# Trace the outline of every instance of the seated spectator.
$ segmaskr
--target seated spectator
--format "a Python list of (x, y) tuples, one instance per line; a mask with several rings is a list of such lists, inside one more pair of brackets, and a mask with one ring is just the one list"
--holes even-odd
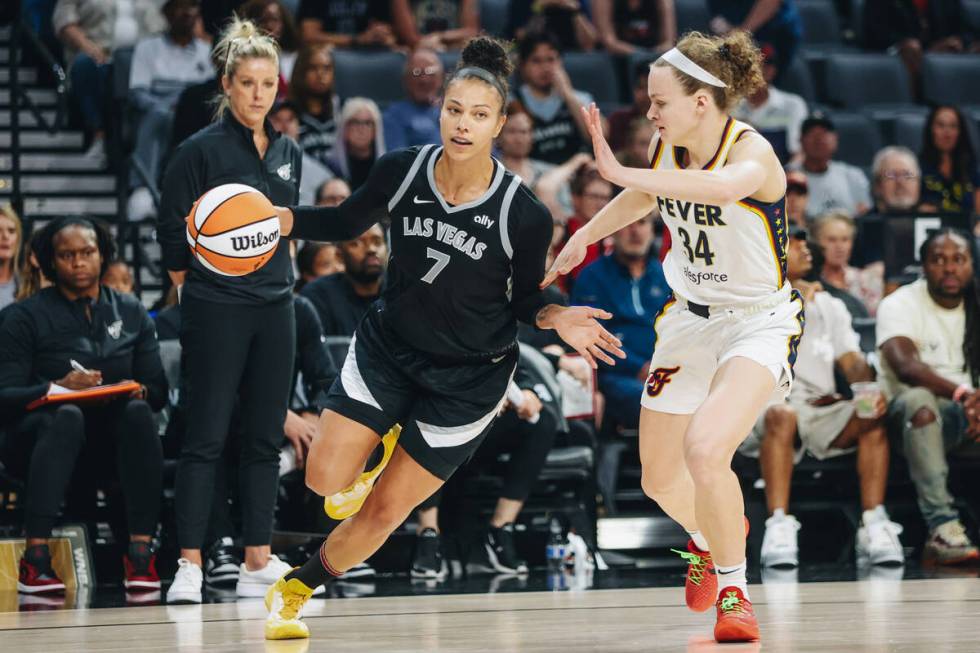
[(532, 118), (534, 124), (532, 158), (554, 164), (561, 164), (577, 153), (586, 149), (591, 142), (581, 109), (592, 101), (592, 96), (574, 89), (561, 61), (561, 51), (555, 36), (545, 33), (531, 33), (518, 43), (520, 84), (515, 95)]
[(310, 300), (317, 311), (326, 336), (352, 336), (363, 315), (379, 296), (388, 258), (388, 251), (384, 231), (380, 225), (375, 225), (358, 238), (339, 244), (340, 252), (344, 267), (344, 271), (317, 279), (307, 284), (301, 292), (302, 296)]
[(557, 45), (561, 50), (576, 51), (590, 51), (594, 49), (598, 40), (598, 35), (589, 15), (589, 2), (585, 0), (539, 0), (535, 2), (509, 2), (507, 34), (519, 41), (523, 40), (530, 33), (550, 33), (555, 35)]
[(838, 138), (833, 121), (821, 114), (814, 114), (802, 122), (801, 134), (802, 162), (788, 166), (792, 170), (801, 170), (806, 173), (809, 192), (807, 215), (808, 220), (834, 209), (840, 209), (853, 216), (863, 215), (871, 207), (870, 185), (863, 171), (858, 167), (832, 159), (838, 148)]
[[(0, 327), (0, 415), (13, 437), (6, 438), (3, 454), (5, 465), (26, 480), (25, 530), (28, 544), (20, 563), (19, 590), (30, 593), (63, 591), (66, 587), (53, 571), (47, 543), (79, 460), (115, 461), (123, 492), (130, 542), (124, 561), (126, 588), (160, 589), (151, 539), (156, 532), (162, 491), (162, 450), (153, 415), (167, 400), (167, 386), (152, 320), (136, 298), (99, 285), (99, 277), (115, 254), (112, 237), (104, 226), (79, 218), (57, 218), (45, 226), (37, 240), (35, 254), (42, 270), (56, 284), (11, 307)], [(48, 405), (29, 412), (24, 409), (31, 402), (45, 396), (55, 385), (75, 391), (130, 379), (139, 383), (139, 391), (99, 404), (66, 402)], [(72, 369), (75, 361), (84, 369)]]
[(980, 363), (976, 346), (977, 304), (972, 251), (969, 236), (951, 229), (942, 229), (930, 234), (919, 251), (925, 278), (900, 288), (883, 300), (878, 313), (876, 339), (882, 365), (882, 382), (889, 399), (889, 420), (901, 434), (902, 447), (918, 497), (918, 504), (930, 533), (924, 547), (924, 559), (941, 564), (955, 564), (980, 558), (980, 553), (969, 537), (958, 515), (947, 486), (948, 470), (947, 457), (962, 445), (975, 440), (980, 429), (980, 412), (975, 410), (980, 394), (977, 390)]
[(619, 55), (631, 55), (639, 48), (657, 51), (666, 51), (672, 47), (677, 39), (677, 27), (673, 0), (592, 0), (592, 11), (599, 40), (606, 51)]
[(0, 208), (0, 310), (14, 302), (21, 286), (20, 272), (18, 268), (21, 248), (23, 241), (23, 228), (22, 223), (10, 204), (2, 204)]
[(723, 35), (733, 30), (743, 30), (750, 33), (757, 42), (770, 44), (775, 49), (774, 62), (778, 73), (785, 71), (794, 58), (802, 38), (803, 30), (802, 20), (794, 2), (772, 2), (772, 0), (707, 0), (708, 10), (713, 17), (710, 22), (710, 30), (718, 35)]
[[(313, 157), (304, 150), (302, 160), (302, 175), (300, 181), (299, 202), (306, 204), (313, 204), (316, 190), (325, 183), (334, 178), (334, 173), (318, 159)], [(301, 130), (298, 107), (292, 102), (288, 100), (277, 103), (270, 111), (268, 117), (271, 124), (280, 133), (298, 142), (301, 140)]]
[(176, 103), (168, 150), (160, 166), (163, 171), (177, 147), (190, 136), (213, 123), (215, 108), (223, 92), (221, 78), (225, 62), (218, 60), (218, 51), (211, 49), (211, 77), (202, 82), (187, 86), (180, 94)]
[(908, 70), (913, 89), (919, 90), (922, 58), (924, 52), (965, 52), (970, 45), (970, 22), (963, 9), (961, 0), (931, 0), (927, 2), (907, 2), (903, 0), (866, 0), (862, 22), (864, 28), (863, 43), (866, 48), (899, 55)]
[[(613, 197), (613, 186), (599, 174), (594, 165), (586, 164), (579, 167), (570, 184), (573, 208), (573, 215), (567, 220), (566, 239), (570, 237), (591, 220)], [(604, 253), (603, 249), (606, 244), (597, 242), (589, 246), (585, 258), (564, 280), (571, 287), (572, 280), (576, 279), (583, 268), (599, 258)]]
[(648, 92), (648, 80), (651, 61), (641, 61), (636, 64), (634, 70), (633, 101), (631, 105), (617, 110), (608, 116), (609, 134), (608, 142), (613, 151), (617, 151), (625, 145), (630, 127), (636, 119), (641, 118), (645, 119), (649, 111), (651, 102)]
[(298, 276), (295, 287), (295, 292), (300, 292), (309, 283), (323, 277), (344, 271), (344, 265), (339, 253), (339, 249), (335, 244), (312, 241), (307, 241), (298, 251), (296, 257), (296, 264), (298, 271)]
[(874, 209), (878, 215), (900, 214), (915, 210), (920, 202), (920, 181), (921, 173), (918, 161), (914, 153), (907, 148), (896, 146), (888, 146), (879, 151), (873, 161), (872, 166)]
[(347, 182), (340, 178), (334, 178), (322, 183), (316, 192), (315, 205), (320, 206), (333, 207), (337, 206), (351, 195), (351, 190)]
[(758, 458), (765, 487), (768, 514), (761, 552), (761, 564), (768, 567), (799, 566), (797, 532), (801, 525), (789, 511), (791, 482), (794, 464), (806, 453), (821, 460), (857, 452), (857, 469), (863, 513), (855, 543), (856, 560), (874, 564), (901, 564), (905, 559), (898, 536), (903, 528), (890, 520), (884, 506), (889, 463), (889, 449), (885, 421), (886, 401), (879, 393), (874, 417), (858, 417), (854, 404), (837, 393), (835, 369), (850, 383), (873, 381), (874, 375), (859, 348), (859, 338), (850, 325), (850, 317), (844, 304), (823, 291), (820, 283), (803, 281), (812, 264), (803, 229), (791, 227), (787, 258), (787, 277), (806, 303), (806, 323), (794, 367), (795, 379), (787, 402), (771, 405), (756, 423), (751, 434), (739, 449), (742, 454)]
[[(479, 469), (499, 467), (498, 457), (505, 452), (511, 456), (504, 466), (502, 484), (492, 516), (477, 546), (473, 548), (466, 566), (469, 574), (485, 573), (526, 575), (529, 570), (527, 563), (518, 554), (514, 536), (514, 526), (554, 444), (558, 432), (568, 430), (564, 420), (553, 370), (547, 361), (533, 348), (522, 346), (517, 368), (508, 396), (518, 398), (515, 404), (508, 398), (479, 449), (459, 473), (466, 474)], [(441, 490), (419, 505), (416, 547), (411, 572), (413, 579), (444, 580), (448, 570), (441, 551), (441, 534), (439, 526), (439, 507), (442, 496)]]
[(398, 101), (388, 106), (384, 113), (384, 131), (386, 147), (392, 150), (418, 145), (440, 143), (439, 119), (441, 108), (439, 100), (442, 92), (444, 73), (441, 61), (432, 50), (420, 49), (411, 53), (406, 60), (403, 77), (407, 99)]
[(389, 0), (331, 0), (327, 2), (320, 0), (301, 0), (297, 14), (302, 41), (309, 46), (327, 45), (342, 48), (364, 48), (387, 49), (393, 48), (397, 43), (390, 19)]
[(424, 48), (436, 51), (454, 50), (461, 49), (470, 38), (475, 37), (480, 31), (478, 0), (442, 0), (435, 2), (428, 0), (391, 0), (390, 9), (394, 31), (400, 43), (412, 49)]
[(582, 269), (574, 285), (571, 302), (603, 309), (614, 315), (606, 324), (607, 329), (622, 341), (627, 357), (614, 366), (600, 365), (598, 374), (599, 388), (606, 400), (606, 413), (616, 424), (633, 430), (639, 426), (640, 406), (638, 399), (647, 380), (654, 342), (650, 335), (650, 329), (670, 293), (661, 265), (653, 250), (653, 218), (648, 216), (623, 228), (613, 235), (613, 251)]
[(817, 218), (812, 224), (813, 238), (820, 248), (823, 256), (823, 262), (820, 281), (826, 286), (831, 286), (846, 291), (860, 299), (871, 316), (875, 315), (878, 305), (881, 301), (884, 293), (884, 264), (879, 261), (862, 268), (853, 267), (850, 262), (853, 251), (856, 227), (854, 220), (844, 212), (829, 212)]
[(950, 106), (938, 106), (931, 111), (925, 125), (923, 136), (923, 148), (919, 158), (922, 170), (921, 195), (921, 209), (929, 211), (980, 214), (980, 176), (976, 154), (962, 113), (958, 108)]
[(299, 111), (300, 131), (298, 143), (306, 154), (327, 165), (330, 153), (337, 141), (336, 117), (340, 110), (340, 101), (334, 90), (334, 67), (331, 47), (323, 45), (313, 45), (305, 48), (300, 52), (291, 77), (289, 98)]
[(80, 112), (84, 128), (90, 138), (90, 144), (85, 156), (103, 167), (108, 163), (105, 141), (106, 131), (105, 112), (111, 84), (111, 57), (115, 49), (133, 47), (141, 38), (163, 31), (165, 25), (157, 0), (135, 0), (121, 5), (117, 12), (117, 3), (98, 0), (57, 0), (52, 19), (54, 30), (65, 46), (65, 59), (70, 78), (72, 94)]
[[(851, 322), (853, 326), (855, 320), (864, 320), (871, 317), (867, 308), (861, 300), (847, 291), (827, 283), (821, 282), (824, 264), (824, 253), (818, 244), (812, 240), (807, 244), (812, 257), (812, 265), (811, 272), (807, 275), (806, 280), (820, 282), (823, 291), (832, 297), (843, 302), (851, 316)], [(811, 237), (814, 232), (810, 231)]]
[[(200, 18), (199, 0), (167, 0), (163, 9), (168, 26), (166, 33), (141, 39), (135, 46), (129, 80), (129, 102), (138, 115), (133, 155), (134, 163), (129, 180), (131, 191), (127, 207), (128, 220), (139, 221), (153, 216), (156, 211), (148, 184), (155, 185), (161, 171), (160, 165), (169, 145), (175, 108), (181, 92), (190, 85), (206, 81), (213, 76), (209, 44), (194, 36), (194, 29)], [(136, 172), (135, 165), (141, 166), (146, 175), (145, 179)]]
[(288, 85), (297, 59), (299, 46), (299, 37), (293, 17), (290, 11), (281, 0), (250, 0), (237, 9), (239, 16), (252, 21), (276, 40), (280, 47), (279, 57), (280, 75), (280, 87), (279, 100), (284, 99), (288, 94)]
[(533, 124), (532, 119), (522, 104), (516, 101), (509, 103), (507, 110), (507, 118), (496, 140), (496, 145), (501, 159), (506, 168), (519, 175), (527, 186), (534, 190), (543, 174), (555, 167), (551, 164), (531, 158), (531, 154), (533, 146)]
[(733, 112), (734, 117), (750, 124), (769, 140), (777, 154), (784, 163), (799, 162), (801, 155), (800, 130), (801, 126), (808, 115), (808, 108), (805, 100), (800, 96), (780, 90), (773, 85), (773, 80), (777, 78), (779, 71), (775, 63), (775, 49), (766, 43), (761, 49), (763, 54), (763, 76), (765, 83), (755, 92), (738, 103)]
[(623, 147), (615, 152), (616, 159), (624, 166), (638, 168), (648, 168), (650, 164), (649, 152), (650, 144), (654, 135), (654, 124), (645, 117), (641, 117), (634, 120), (631, 124), (628, 132), (627, 139)]
[(336, 176), (345, 179), (354, 191), (364, 183), (375, 161), (386, 152), (381, 114), (376, 103), (368, 98), (355, 97), (349, 99), (344, 103), (337, 129), (339, 136), (327, 161), (328, 165)]
[(26, 240), (21, 259), (17, 293), (15, 303), (23, 300), (52, 285), (51, 281), (45, 277), (41, 270), (34, 252), (37, 240), (41, 234), (41, 230), (37, 230)]
[(107, 265), (100, 282), (102, 285), (112, 289), (121, 294), (133, 294), (134, 290), (134, 282), (133, 271), (127, 262), (121, 259), (115, 259)]
[(801, 171), (786, 171), (787, 186), (786, 191), (785, 207), (787, 216), (792, 223), (802, 228), (806, 227), (807, 223), (806, 210), (809, 198), (807, 175)]

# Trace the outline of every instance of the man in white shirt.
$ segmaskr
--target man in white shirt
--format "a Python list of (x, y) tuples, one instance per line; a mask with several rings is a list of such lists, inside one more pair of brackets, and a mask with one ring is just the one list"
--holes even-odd
[[(134, 49), (129, 82), (129, 100), (139, 115), (133, 159), (143, 167), (149, 182), (156, 183), (160, 171), (159, 166), (169, 142), (175, 107), (181, 91), (190, 85), (202, 82), (214, 76), (214, 68), (210, 59), (210, 47), (205, 41), (194, 37), (194, 27), (200, 16), (199, 0), (167, 0), (162, 7), (168, 26), (168, 32), (140, 40)], [(133, 170), (130, 177), (132, 191), (128, 205), (128, 219), (139, 220), (156, 214), (146, 181)]]
[(815, 114), (803, 121), (801, 128), (801, 146), (803, 157), (801, 164), (791, 165), (790, 169), (804, 171), (808, 177), (809, 197), (806, 212), (807, 219), (811, 219), (835, 209), (843, 210), (853, 217), (857, 217), (868, 211), (872, 204), (869, 180), (860, 168), (843, 162), (832, 160), (838, 148), (838, 138), (834, 124), (829, 118), (821, 114)]
[(969, 356), (965, 353), (964, 340), (971, 344), (976, 341), (977, 333), (967, 334), (967, 324), (973, 329), (978, 311), (971, 250), (967, 234), (950, 229), (942, 229), (930, 235), (920, 249), (924, 278), (897, 290), (883, 300), (878, 309), (876, 342), (880, 352), (884, 388), (890, 398), (889, 419), (901, 433), (904, 452), (917, 493), (919, 507), (929, 529), (924, 556), (940, 564), (954, 564), (980, 559), (980, 553), (964, 529), (947, 486), (948, 467), (947, 456), (956, 449), (974, 442), (980, 437), (980, 394), (974, 388), (980, 368), (975, 345), (969, 347)]
[(788, 512), (793, 465), (807, 453), (820, 460), (857, 452), (857, 466), (863, 515), (856, 539), (856, 558), (874, 564), (901, 565), (904, 561), (903, 549), (898, 537), (903, 528), (890, 520), (884, 506), (889, 460), (889, 448), (884, 418), (886, 409), (885, 399), (879, 393), (873, 417), (858, 417), (854, 403), (837, 393), (835, 367), (851, 383), (872, 381), (873, 373), (859, 348), (859, 336), (852, 330), (850, 316), (843, 302), (824, 292), (820, 283), (802, 280), (812, 267), (812, 258), (806, 243), (806, 231), (791, 226), (787, 260), (787, 275), (795, 289), (803, 295), (806, 307), (806, 322), (794, 367), (794, 384), (787, 402), (771, 406), (759, 420), (740, 450), (741, 454), (759, 458), (770, 516), (767, 520), (761, 555), (762, 565), (768, 567), (798, 567), (797, 519)]

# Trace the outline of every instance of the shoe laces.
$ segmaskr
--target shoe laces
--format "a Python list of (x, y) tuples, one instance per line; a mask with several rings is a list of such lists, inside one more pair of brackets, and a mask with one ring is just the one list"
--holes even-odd
[(720, 602), (720, 608), (722, 612), (726, 614), (737, 613), (744, 613), (745, 611), (742, 599), (738, 595), (736, 591), (732, 590), (727, 592)]
[(670, 550), (677, 554), (689, 564), (688, 576), (694, 584), (699, 585), (703, 582), (709, 563), (709, 558), (697, 554), (689, 551), (683, 551), (675, 549)]
[(285, 620), (290, 620), (298, 618), (300, 612), (307, 601), (308, 597), (302, 594), (292, 591), (287, 588), (283, 590), (282, 594), (283, 602), (283, 607), (280, 611), (281, 618)]
[(796, 534), (801, 528), (800, 522), (791, 516), (787, 516), (777, 520), (767, 520), (766, 527), (766, 536), (770, 541), (771, 545), (777, 548), (792, 548), (796, 546)]

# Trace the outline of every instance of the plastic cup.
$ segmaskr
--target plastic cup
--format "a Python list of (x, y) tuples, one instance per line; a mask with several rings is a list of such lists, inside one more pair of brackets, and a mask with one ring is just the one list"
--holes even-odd
[(875, 382), (860, 382), (851, 384), (856, 416), (863, 419), (870, 419), (877, 416), (877, 405), (880, 392), (879, 385)]

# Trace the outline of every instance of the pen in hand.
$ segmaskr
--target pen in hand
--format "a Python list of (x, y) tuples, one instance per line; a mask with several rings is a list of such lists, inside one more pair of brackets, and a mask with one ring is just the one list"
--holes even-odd
[(89, 375), (93, 373), (92, 371), (87, 369), (83, 366), (73, 359), (69, 360), (72, 369), (81, 373)]

